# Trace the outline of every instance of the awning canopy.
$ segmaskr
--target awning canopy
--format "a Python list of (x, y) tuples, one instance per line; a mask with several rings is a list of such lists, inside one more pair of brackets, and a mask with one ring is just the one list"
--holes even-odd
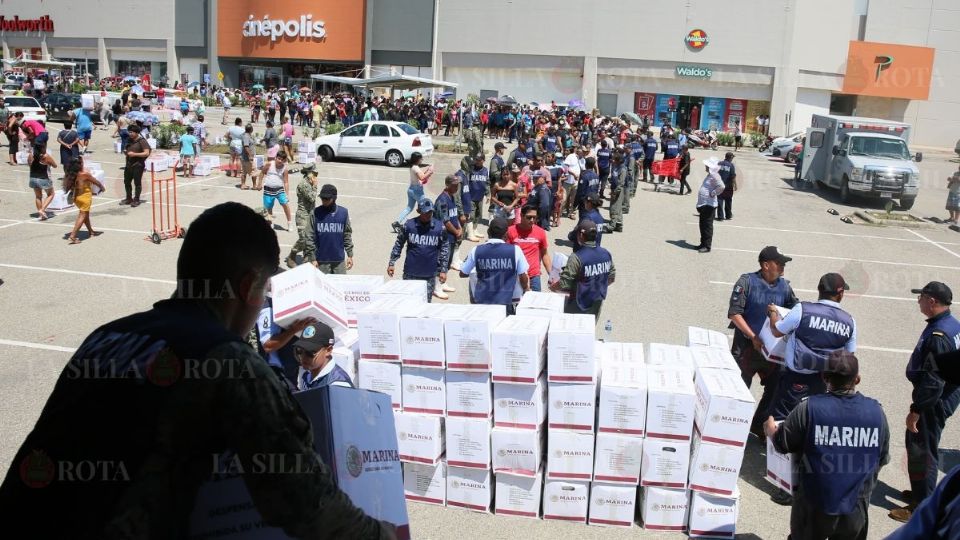
[(384, 87), (402, 90), (424, 88), (438, 88), (443, 87), (456, 88), (458, 85), (452, 82), (430, 79), (408, 75), (384, 75), (367, 78), (334, 76), (336, 75), (312, 74), (311, 79), (353, 86), (366, 87)]
[(12, 68), (75, 68), (77, 63), (58, 61), (52, 59), (48, 60), (33, 59), (28, 57), (25, 52), (20, 57), (9, 59), (3, 59), (3, 63)]

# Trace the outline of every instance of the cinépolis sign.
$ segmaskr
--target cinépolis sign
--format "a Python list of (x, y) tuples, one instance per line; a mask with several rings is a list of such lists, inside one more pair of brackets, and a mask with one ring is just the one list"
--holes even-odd
[(703, 66), (681, 65), (677, 65), (675, 69), (675, 73), (677, 77), (681, 77), (703, 79), (708, 79), (712, 77), (712, 69)]

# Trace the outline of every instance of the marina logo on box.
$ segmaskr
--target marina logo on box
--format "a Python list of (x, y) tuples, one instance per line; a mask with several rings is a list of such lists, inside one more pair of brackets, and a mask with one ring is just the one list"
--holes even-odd
[(363, 456), (360, 451), (356, 446), (352, 445), (348, 447), (346, 454), (346, 467), (349, 474), (355, 478), (359, 477), (363, 470)]

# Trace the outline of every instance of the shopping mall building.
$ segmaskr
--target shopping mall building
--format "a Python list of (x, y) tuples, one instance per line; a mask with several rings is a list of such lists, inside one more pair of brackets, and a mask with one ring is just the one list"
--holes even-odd
[(683, 126), (726, 128), (740, 121), (750, 131), (758, 115), (769, 115), (771, 133), (788, 133), (808, 127), (812, 114), (830, 112), (901, 120), (913, 125), (912, 143), (925, 146), (952, 147), (960, 134), (960, 11), (957, 0), (687, 0), (683, 2), (625, 2), (618, 0), (323, 0), (160, 0), (153, 2), (101, 0), (88, 9), (67, 0), (4, 0), (0, 34), (5, 58), (26, 51), (80, 63), (99, 76), (152, 74), (154, 81), (166, 75), (172, 79), (222, 82), (227, 86), (289, 86), (305, 84), (314, 73), (354, 75), (392, 71), (453, 82), (459, 97), (512, 95), (521, 102), (564, 103), (576, 99), (609, 115), (630, 111)]

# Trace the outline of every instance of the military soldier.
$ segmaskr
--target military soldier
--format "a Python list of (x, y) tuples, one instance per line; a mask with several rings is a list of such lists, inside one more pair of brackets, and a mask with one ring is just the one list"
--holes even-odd
[(434, 217), (434, 203), (427, 197), (422, 197), (418, 202), (419, 217), (407, 220), (399, 232), (391, 253), (386, 273), (393, 278), (395, 263), (400, 257), (404, 244), (408, 245), (402, 276), (404, 280), (423, 280), (428, 283), (427, 302), (431, 301), (432, 295), (444, 300), (450, 298), (437, 285), (437, 278), (440, 284), (446, 283), (446, 272), (449, 267), (450, 245), (445, 239), (444, 223)]
[(911, 290), (918, 295), (919, 308), (927, 323), (910, 358), (906, 371), (906, 377), (913, 384), (912, 400), (906, 420), (906, 438), (907, 466), (912, 489), (903, 493), (910, 502), (906, 507), (892, 510), (889, 515), (895, 520), (903, 522), (909, 520), (916, 507), (934, 491), (939, 468), (939, 444), (945, 424), (960, 404), (960, 386), (945, 382), (938, 373), (934, 357), (960, 349), (960, 322), (951, 314), (952, 292), (948, 286), (940, 282), (930, 282), (921, 289)]
[(307, 237), (307, 247), (306, 260), (325, 273), (344, 274), (353, 267), (353, 254), (352, 229), (347, 208), (336, 205), (337, 193), (337, 188), (330, 184), (325, 184), (320, 191), (321, 205), (313, 210), (309, 222), (310, 230), (314, 233)]
[(598, 225), (592, 221), (585, 219), (578, 224), (578, 242), (582, 247), (571, 254), (557, 282), (550, 284), (550, 290), (567, 292), (568, 296), (565, 306), (565, 313), (583, 313), (592, 314), (599, 318), (602, 302), (606, 299), (608, 286), (615, 281), (615, 270), (611, 254), (605, 249), (597, 245), (598, 233)]
[(513, 298), (518, 279), (522, 292), (530, 291), (528, 272), (529, 265), (520, 247), (512, 244), (505, 243), (504, 238), (508, 229), (507, 220), (501, 217), (493, 218), (488, 228), (489, 241), (474, 248), (470, 253), (460, 269), (460, 277), (468, 278), (471, 271), (476, 268), (477, 282), (470, 299), (474, 304), (505, 305), (509, 314), (514, 314)]
[(298, 379), (298, 390), (302, 391), (327, 386), (340, 386), (353, 388), (353, 384), (348, 373), (335, 363), (332, 354), (335, 343), (335, 337), (332, 329), (327, 325), (321, 322), (315, 322), (304, 327), (299, 338), (293, 343), (293, 352), (301, 367)]
[(318, 174), (314, 165), (302, 168), (303, 177), (297, 187), (297, 208), (295, 219), (298, 232), (298, 239), (293, 246), (286, 260), (287, 268), (293, 268), (297, 266), (297, 254), (302, 252), (306, 255), (308, 239), (313, 233), (309, 223), (310, 217), (313, 213), (316, 205)]
[[(336, 485), (327, 466), (317, 460), (311, 421), (271, 369), (242, 339), (255, 322), (281, 254), (275, 233), (260, 215), (239, 203), (229, 202), (205, 210), (189, 227), (177, 260), (176, 291), (149, 310), (106, 323), (88, 336), (67, 364), (33, 429), (12, 461), (0, 490), (0, 507), (9, 526), (38, 538), (105, 538), (119, 535), (140, 538), (179, 538), (187, 536), (192, 501), (211, 472), (211, 456), (232, 451), (264, 524), (281, 528), (291, 537), (316, 537), (319, 531), (336, 538), (394, 538), (393, 527), (364, 515)], [(85, 463), (94, 458), (105, 468), (85, 481), (65, 481), (54, 474), (57, 465)], [(266, 455), (277, 463), (305, 463), (281, 474), (263, 474), (256, 457)], [(57, 509), (56, 520), (49, 517), (51, 507)], [(187, 364), (202, 361), (202, 370)]]
[(829, 357), (823, 377), (828, 392), (810, 397), (799, 404), (779, 427), (772, 416), (765, 421), (764, 430), (778, 452), (795, 454), (801, 464), (790, 519), (791, 538), (801, 539), (868, 538), (868, 506), (881, 467), (889, 462), (889, 429), (883, 409), (878, 402), (857, 392), (856, 387), (860, 381), (857, 357), (848, 353), (835, 353)]

